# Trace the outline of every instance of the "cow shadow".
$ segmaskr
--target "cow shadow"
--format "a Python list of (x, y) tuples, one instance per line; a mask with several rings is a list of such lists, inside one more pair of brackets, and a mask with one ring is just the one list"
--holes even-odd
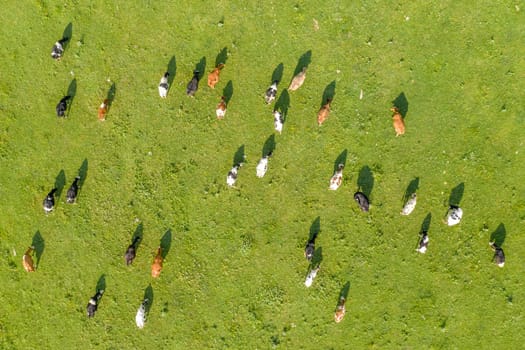
[(339, 168), (339, 164), (343, 164), (343, 168), (344, 167), (346, 166), (347, 154), (347, 149), (346, 149), (341, 152), (341, 153), (336, 159), (334, 163), (334, 174)]
[(216, 57), (215, 62), (215, 67), (222, 63), (222, 64), (226, 64), (226, 62), (228, 58), (228, 52), (227, 47), (224, 47), (219, 53)]
[(107, 101), (107, 111), (108, 113), (111, 108), (112, 104), (116, 94), (116, 85), (117, 84), (113, 83), (112, 84), (108, 90), (106, 97)]
[(449, 206), (452, 207), (459, 207), (461, 201), (464, 193), (464, 183), (462, 182), (452, 189), (449, 198)]
[(421, 225), (420, 233), (427, 232), (428, 232), (430, 227), (432, 216), (431, 212), (430, 214), (429, 212), (424, 219)]
[(172, 238), (172, 234), (171, 229), (168, 229), (164, 234), (161, 239), (160, 242), (160, 246), (162, 249), (162, 258), (165, 259), (169, 252), (171, 246)]
[(275, 136), (274, 134), (271, 134), (267, 139), (264, 144), (262, 151), (262, 157), (264, 157), (274, 151), (276, 147)]
[(323, 258), (322, 247), (319, 247), (315, 249), (311, 262), (311, 267), (314, 268), (318, 266), (322, 263)]
[(319, 216), (315, 218), (310, 227), (309, 232), (309, 242), (315, 241), (315, 240), (320, 232), (321, 228), (320, 227), (320, 216)]
[(235, 167), (235, 165), (244, 163), (245, 157), (245, 146), (243, 145), (241, 145), (237, 150), (234, 155), (233, 160), (233, 164)]
[(66, 181), (65, 173), (63, 169), (61, 169), (55, 180), (54, 187), (55, 188), (57, 189), (55, 193), (56, 198), (59, 198), (64, 188)]
[(343, 287), (341, 289), (339, 294), (338, 303), (341, 298), (343, 298), (346, 300), (348, 297), (349, 292), (350, 288), (350, 283), (348, 280)]
[(494, 242), (498, 247), (502, 247), (506, 237), (506, 232), (505, 225), (501, 222), (495, 231), (491, 233), (490, 238), (490, 242)]
[(62, 35), (62, 46), (65, 52), (72, 38), (73, 29), (73, 25), (71, 21), (65, 28)]
[(233, 95), (234, 90), (232, 80), (229, 80), (223, 90), (223, 95), (225, 98), (225, 103), (228, 104), (231, 99)]
[(88, 161), (86, 157), (82, 163), (78, 171), (78, 176), (80, 176), (79, 185), (79, 190), (82, 191), (83, 186), (88, 174)]
[(403, 197), (403, 203), (405, 203), (413, 193), (416, 193), (419, 188), (419, 177), (415, 177), (417, 178), (412, 179), (405, 191)]
[(293, 77), (294, 76), (295, 77), (298, 73), (302, 71), (303, 67), (308, 67), (311, 62), (312, 51), (310, 50), (308, 50), (299, 58), (298, 63), (294, 71)]
[(283, 123), (286, 119), (287, 114), (290, 104), (290, 97), (287, 89), (284, 89), (282, 93), (280, 95), (275, 105), (275, 109), (273, 110), (277, 110), (281, 112), (281, 117), (283, 121)]
[(392, 102), (393, 105), (398, 108), (400, 114), (402, 115), (403, 119), (407, 117), (406, 116), (408, 112), (408, 106), (409, 104), (404, 92), (401, 92)]
[(103, 290), (105, 291), (106, 287), (106, 281), (105, 274), (102, 274), (99, 278), (96, 285), (96, 291)]
[(280, 63), (274, 70), (272, 74), (272, 79), (271, 77), (272, 84), (277, 81), (278, 84), (282, 79), (284, 68), (284, 67), (283, 63)]
[(45, 241), (41, 234), (39, 230), (38, 229), (34, 235), (33, 234), (31, 246), (34, 247), (36, 258), (36, 265), (38, 269), (40, 263), (41, 257), (44, 251), (45, 245)]
[(175, 55), (173, 55), (170, 60), (167, 67), (167, 72), (169, 73), (168, 80), (168, 92), (170, 90), (174, 80), (176, 73), (177, 68), (176, 63), (176, 59)]
[(153, 303), (154, 299), (154, 293), (151, 285), (150, 283), (146, 289), (145, 287), (144, 293), (143, 300), (148, 299), (148, 303), (146, 305), (145, 310), (146, 314), (149, 314), (149, 312)]
[(325, 87), (323, 94), (321, 103), (321, 107), (325, 105), (328, 101), (329, 100), (331, 101), (335, 97), (336, 81), (334, 80)]
[(196, 63), (195, 70), (199, 72), (198, 79), (200, 81), (204, 75), (205, 74), (206, 64), (206, 58), (204, 55), (197, 64)]
[(138, 250), (138, 248), (142, 241), (143, 235), (143, 223), (140, 223), (136, 228), (131, 237), (131, 242), (133, 242), (138, 236), (138, 240), (136, 244), (135, 245), (135, 250)]
[(359, 191), (360, 191), (366, 195), (366, 197), (370, 198), (370, 195), (373, 189), (374, 183), (374, 178), (373, 174), (371, 170), (368, 166), (363, 166), (360, 171), (359, 174), (357, 182), (358, 190)]
[(67, 90), (67, 96), (69, 96), (70, 97), (68, 102), (67, 109), (68, 113), (67, 111), (68, 116), (71, 112), (71, 110), (75, 96), (76, 96), (77, 88), (77, 81), (75, 77), (70, 83)]

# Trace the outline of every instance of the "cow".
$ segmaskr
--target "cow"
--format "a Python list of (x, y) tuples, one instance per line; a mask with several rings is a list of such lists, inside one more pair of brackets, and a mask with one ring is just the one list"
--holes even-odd
[(405, 126), (404, 122), (403, 117), (400, 113), (399, 109), (397, 107), (393, 107), (390, 109), (393, 113), (392, 117), (393, 123), (393, 125), (396, 133), (396, 137), (405, 133)]
[(277, 91), (278, 80), (275, 80), (266, 91), (265, 96), (265, 100), (267, 104), (269, 104), (273, 101), (274, 101), (276, 97)]
[(339, 300), (338, 304), (335, 311), (334, 318), (336, 323), (337, 323), (341, 322), (345, 315), (346, 310), (345, 307), (345, 303), (346, 301), (344, 297), (342, 295)]
[(109, 105), (109, 101), (108, 99), (104, 99), (98, 109), (98, 120), (103, 121), (105, 121), (105, 119), (108, 109)]
[(32, 258), (32, 254), (35, 248), (33, 247), (35, 246), (30, 246), (25, 253), (22, 258), (23, 266), (26, 272), (34, 272), (35, 270), (35, 266), (34, 262)]
[(330, 105), (332, 100), (333, 99), (329, 98), (326, 100), (326, 104), (323, 105), (320, 109), (317, 116), (318, 125), (321, 126), (324, 121), (329, 117), (330, 111)]
[(369, 211), (369, 205), (370, 207), (369, 200), (366, 195), (362, 192), (359, 192), (359, 191), (354, 194), (354, 198), (357, 203), (362, 211), (367, 212)]
[(128, 265), (132, 264), (132, 263), (135, 258), (136, 254), (137, 244), (140, 240), (140, 236), (136, 236), (128, 247), (124, 256), (125, 257), (126, 265)]
[(160, 82), (158, 86), (158, 91), (161, 98), (166, 98), (169, 86), (168, 80), (169, 74), (169, 72), (165, 72), (165, 73), (161, 78)]
[(306, 287), (310, 287), (312, 284), (320, 268), (320, 266), (318, 263), (317, 267), (310, 269), (310, 270), (307, 275), (305, 281), (305, 285)]
[(89, 318), (93, 317), (98, 308), (98, 304), (104, 292), (104, 290), (100, 289), (101, 290), (97, 290), (96, 294), (91, 298), (90, 299), (87, 305), (87, 314), (88, 318)]
[(220, 101), (216, 108), (216, 115), (218, 119), (223, 119), (225, 115), (226, 111), (226, 107), (225, 96), (222, 96)]
[(494, 251), (495, 253), (493, 259), (496, 264), (500, 267), (504, 267), (505, 261), (505, 257), (503, 249), (501, 247), (497, 246), (495, 242), (490, 242), (489, 244)]
[(267, 155), (262, 157), (258, 163), (256, 167), (256, 176), (260, 178), (264, 177), (268, 167), (268, 161), (272, 154), (271, 150)]
[(54, 208), (55, 203), (54, 194), (57, 190), (57, 188), (53, 188), (47, 195), (44, 200), (43, 203), (43, 208), (46, 213), (47, 213), (51, 212)]
[(200, 72), (198, 70), (194, 70), (192, 79), (190, 81), (187, 86), (186, 92), (188, 96), (192, 96), (192, 98), (198, 89), (199, 80), (199, 76)]
[(67, 104), (69, 99), (71, 99), (71, 96), (67, 95), (69, 96), (64, 96), (59, 102), (56, 107), (56, 113), (57, 117), (66, 117), (65, 113), (66, 113), (68, 106)]
[(283, 126), (284, 120), (283, 122), (282, 116), (280, 112), (276, 110), (273, 114), (274, 116), (274, 126), (275, 130), (280, 133), (281, 135)]
[(213, 71), (209, 73), (208, 78), (208, 86), (213, 89), (214, 89), (215, 85), (219, 82), (219, 78), (221, 70), (223, 69), (225, 65), (222, 63), (221, 63), (216, 66)]
[(63, 46), (68, 40), (68, 38), (62, 38), (55, 43), (51, 51), (51, 57), (56, 60), (58, 61), (61, 59), (64, 52), (64, 50)]
[(418, 246), (419, 247), (415, 250), (422, 254), (426, 253), (429, 241), (428, 233), (426, 231), (422, 231), (424, 232), (421, 232), (421, 238), (419, 241)]
[(151, 267), (151, 271), (152, 277), (156, 278), (159, 277), (162, 269), (163, 259), (162, 253), (162, 249), (160, 246), (157, 250), (157, 252)]
[(308, 241), (306, 246), (305, 248), (304, 255), (308, 261), (311, 261), (314, 255), (315, 249), (315, 237)]
[(135, 319), (137, 327), (141, 329), (144, 328), (145, 323), (146, 319), (146, 311), (147, 305), (149, 301), (148, 298), (145, 298), (138, 309), (136, 315)]
[(334, 174), (331, 178), (330, 180), (330, 184), (329, 189), (332, 190), (337, 190), (341, 184), (342, 183), (343, 175), (344, 164), (339, 164), (337, 169)]
[(288, 90), (293, 91), (294, 91), (301, 87), (304, 82), (306, 74), (306, 70), (307, 68), (306, 66), (302, 68), (301, 72), (300, 72), (293, 78), (289, 87)]
[(237, 179), (238, 175), (238, 171), (239, 169), (242, 165), (242, 163), (238, 163), (237, 165), (236, 163), (228, 173), (227, 178), (227, 184), (229, 187), (233, 187)]
[(457, 224), (461, 221), (463, 213), (462, 209), (456, 206), (451, 205), (448, 210), (446, 218), (446, 222), (448, 226), (453, 226)]
[(407, 201), (402, 209), (403, 210), (399, 213), (402, 215), (408, 215), (415, 209), (417, 201), (417, 194), (415, 193), (413, 193)]
[(79, 182), (81, 178), (80, 176), (77, 176), (71, 185), (67, 192), (66, 198), (66, 202), (72, 204), (76, 202), (76, 200), (79, 188)]

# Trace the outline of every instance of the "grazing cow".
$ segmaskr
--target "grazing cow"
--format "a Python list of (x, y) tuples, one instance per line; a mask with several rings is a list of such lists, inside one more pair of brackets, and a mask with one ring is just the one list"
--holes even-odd
[(133, 261), (135, 258), (136, 254), (136, 250), (137, 244), (139, 241), (140, 240), (140, 236), (136, 236), (133, 240), (131, 244), (129, 245), (127, 249), (124, 258), (125, 256), (126, 265), (130, 265)]
[(268, 161), (272, 154), (271, 150), (267, 155), (261, 158), (256, 167), (256, 176), (260, 178), (264, 177), (268, 167)]
[(163, 260), (162, 253), (162, 249), (160, 246), (157, 250), (157, 252), (152, 265), (151, 268), (152, 277), (156, 278), (160, 276), (160, 273), (162, 269)]
[(23, 264), (23, 266), (26, 272), (34, 272), (35, 270), (35, 265), (32, 258), (32, 252), (33, 252), (35, 248), (32, 246), (30, 247), (29, 247), (23, 256), (22, 260)]
[(227, 178), (227, 185), (230, 187), (234, 186), (238, 176), (238, 171), (239, 169), (242, 165), (242, 163), (238, 163), (240, 164), (235, 164), (232, 168), (228, 173)]
[(400, 110), (396, 107), (392, 107), (390, 110), (395, 114), (392, 115), (393, 125), (396, 133), (396, 137), (405, 133), (405, 126), (403, 118), (399, 111)]
[(345, 303), (346, 301), (344, 297), (342, 295), (339, 300), (338, 304), (336, 308), (334, 318), (336, 323), (337, 323), (341, 322), (345, 315), (346, 310), (345, 307)]
[(43, 208), (46, 213), (47, 213), (51, 212), (54, 208), (55, 203), (54, 194), (57, 190), (57, 188), (53, 188), (47, 195), (43, 202)]
[(57, 61), (61, 59), (64, 52), (63, 44), (66, 42), (67, 42), (68, 38), (62, 38), (54, 44), (54, 45), (51, 52), (51, 57)]
[(495, 251), (494, 258), (493, 258), (495, 263), (500, 267), (503, 267), (505, 263), (505, 256), (502, 248), (497, 246), (495, 242), (490, 242), (489, 244), (494, 251)]
[(320, 268), (320, 267), (319, 263), (316, 268), (312, 268), (307, 275), (305, 281), (305, 285), (306, 287), (310, 287), (312, 284)]
[(337, 169), (332, 177), (331, 177), (329, 189), (332, 190), (337, 190), (341, 184), (342, 183), (343, 175), (344, 164), (339, 164)]
[(421, 232), (421, 238), (418, 244), (418, 248), (415, 250), (422, 254), (426, 253), (429, 241), (428, 233), (426, 231), (422, 231), (424, 232)]
[(330, 111), (330, 104), (332, 100), (331, 98), (328, 98), (326, 102), (320, 109), (317, 116), (318, 125), (321, 126), (324, 121), (329, 117)]
[(314, 255), (315, 249), (315, 238), (312, 238), (312, 239), (308, 241), (307, 245), (306, 245), (304, 254), (307, 260), (310, 261), (311, 261)]
[(102, 290), (97, 290), (96, 294), (91, 298), (90, 299), (87, 305), (87, 315), (89, 318), (93, 317), (95, 313), (97, 310), (99, 301), (101, 298), (104, 292), (104, 290), (100, 289)]
[(274, 124), (275, 130), (280, 133), (281, 135), (283, 126), (284, 120), (283, 122), (282, 116), (280, 112), (276, 110), (273, 114), (274, 116)]
[(189, 83), (188, 83), (186, 92), (188, 96), (192, 96), (193, 97), (195, 93), (198, 89), (199, 80), (199, 76), (200, 72), (197, 70), (196, 69), (193, 73), (193, 76)]
[(225, 115), (226, 111), (226, 107), (225, 96), (222, 96), (220, 101), (216, 108), (216, 115), (218, 119), (223, 119)]
[(67, 192), (66, 201), (68, 203), (72, 204), (76, 202), (77, 194), (78, 194), (79, 186), (80, 176), (77, 176), (71, 185)]
[(362, 211), (367, 212), (369, 211), (369, 201), (367, 197), (364, 193), (360, 192), (356, 192), (354, 195), (354, 198), (357, 203)]
[(415, 208), (417, 201), (417, 197), (416, 193), (413, 193), (407, 201), (403, 208), (402, 207), (401, 215), (409, 215)]
[(306, 70), (307, 68), (306, 66), (302, 68), (301, 72), (298, 73), (292, 80), (288, 90), (293, 91), (294, 91), (301, 87), (304, 82), (306, 74)]
[(65, 113), (67, 110), (68, 106), (67, 105), (67, 101), (72, 97), (70, 96), (64, 96), (57, 105), (56, 108), (56, 113), (57, 117), (66, 117)]
[(275, 80), (272, 84), (266, 91), (265, 96), (265, 100), (267, 104), (269, 104), (273, 101), (274, 101), (276, 97), (277, 91), (278, 80)]
[(461, 221), (463, 212), (461, 208), (454, 206), (451, 205), (448, 210), (446, 218), (446, 222), (448, 226), (452, 226), (457, 224)]
[(109, 104), (109, 100), (108, 99), (104, 99), (103, 103), (99, 106), (98, 111), (98, 119), (101, 121), (105, 121), (105, 119), (108, 109)]
[(221, 63), (217, 65), (217, 66), (213, 71), (209, 73), (208, 78), (208, 85), (209, 87), (214, 89), (215, 85), (219, 82), (219, 78), (221, 70), (223, 69), (224, 65), (225, 64)]
[(165, 73), (161, 79), (159, 84), (158, 87), (159, 94), (161, 98), (166, 98), (169, 86), (168, 80), (169, 74), (169, 72), (165, 72)]
[(138, 309), (136, 315), (135, 319), (137, 327), (141, 329), (144, 328), (145, 323), (146, 319), (146, 309), (148, 301), (149, 301), (148, 298), (145, 298)]

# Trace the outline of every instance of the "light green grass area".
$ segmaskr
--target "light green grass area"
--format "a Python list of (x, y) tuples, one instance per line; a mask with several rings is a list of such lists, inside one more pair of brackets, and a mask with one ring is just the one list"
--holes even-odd
[[(520, 1), (430, 1), (198, 1), (37, 1), (3, 2), (0, 32), (0, 284), (0, 349), (400, 349), (521, 348), (524, 343), (525, 292), (522, 283), (525, 252), (525, 147), (525, 73), (525, 4)], [(265, 105), (263, 96), (279, 63), (284, 67), (277, 98), (289, 84), (301, 56), (310, 50), (311, 58), (304, 86), (290, 94), (290, 104), (282, 135), (275, 134), (276, 147), (265, 178), (256, 178), (254, 169), (273, 130), (273, 106)], [(315, 246), (322, 249), (321, 269), (311, 288), (303, 286), (308, 264), (302, 253), (317, 217), (321, 227)], [(407, 98), (406, 135), (395, 137), (389, 108), (401, 93)], [(451, 193), (463, 184), (460, 204), (465, 214), (459, 226), (449, 227), (442, 223)], [(149, 268), (160, 240), (169, 229), (172, 237), (160, 278), (152, 279)], [(43, 240), (35, 242), (43, 249), (36, 273), (25, 273), (21, 257), (38, 231)], [(65, 185), (52, 214), (44, 215), (41, 202), (63, 170)], [(399, 215), (407, 186), (419, 177), (418, 206), (409, 217)], [(150, 283), (154, 297), (145, 328), (138, 331), (133, 318)], [(336, 86), (331, 115), (320, 128), (315, 120), (326, 88), (334, 81)], [(65, 192), (84, 163), (88, 172), (75, 205), (65, 204)], [(56, 118), (55, 107), (75, 78), (77, 87), (68, 119)], [(87, 319), (85, 308), (103, 274), (107, 288), (94, 319)], [(244, 145), (246, 160), (234, 189), (225, 183), (237, 149)], [(50, 58), (50, 50), (70, 22), (73, 34), (60, 63)], [(216, 89), (206, 87), (206, 79), (223, 47), (229, 52)], [(173, 56), (177, 67), (166, 101), (158, 96), (157, 85)], [(327, 190), (338, 157), (347, 150), (343, 184), (336, 192)], [(184, 93), (196, 65), (204, 57), (207, 66), (194, 99)], [(144, 234), (133, 265), (125, 266), (123, 254), (140, 224)], [(502, 270), (492, 263), (491, 235), (503, 239), (507, 262)], [(424, 256), (415, 251), (422, 223), (431, 213), (429, 250)], [(229, 81), (234, 89), (224, 121), (215, 118), (215, 107)], [(371, 211), (363, 214), (352, 197), (361, 182), (370, 193)], [(346, 318), (337, 325), (333, 317), (339, 294), (349, 282)], [(97, 121), (97, 109), (114, 83), (116, 94), (105, 122)]]

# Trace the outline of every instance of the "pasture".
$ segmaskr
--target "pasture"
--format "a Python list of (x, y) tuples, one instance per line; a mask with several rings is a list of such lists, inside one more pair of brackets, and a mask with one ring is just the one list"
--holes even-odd
[[(525, 341), (522, 330), (525, 301), (523, 282), (525, 247), (525, 159), (524, 138), (525, 4), (519, 1), (436, 2), (330, 1), (182, 1), (51, 1), (4, 2), (0, 32), (0, 284), (0, 349), (364, 349), (425, 349), (520, 348)], [(314, 231), (321, 268), (311, 288), (303, 286), (308, 264), (302, 252)], [(264, 91), (278, 77), (277, 105), (288, 110), (281, 136), (273, 131), (273, 105), (264, 103)], [(465, 212), (461, 224), (449, 228), (442, 221), (449, 204), (459, 204)], [(396, 138), (389, 109), (396, 103), (405, 117), (406, 133)], [(106, 288), (94, 319), (86, 318), (86, 305), (98, 285)], [(144, 329), (136, 329), (135, 314), (146, 293), (152, 302)], [(37, 271), (25, 273), (21, 254), (32, 244), (37, 248)], [(164, 267), (158, 280), (151, 277), (150, 266), (159, 243), (164, 247)], [(76, 205), (65, 204), (66, 190), (79, 172), (83, 177)], [(400, 216), (404, 194), (417, 189), (418, 203), (412, 215)], [(226, 186), (226, 174), (243, 153), (246, 159), (234, 188)], [(71, 36), (60, 62), (50, 58), (51, 47), (67, 31)], [(491, 238), (502, 244), (508, 262), (500, 269), (492, 261)], [(123, 256), (135, 233), (142, 236), (133, 265), (126, 266)], [(59, 188), (55, 211), (44, 215), (41, 202), (54, 185)], [(196, 66), (204, 73), (194, 98), (186, 96), (186, 87)], [(67, 93), (74, 95), (66, 119), (55, 117), (55, 105)], [(345, 163), (343, 182), (338, 191), (328, 191), (330, 179), (339, 162)], [(333, 95), (331, 115), (319, 128), (316, 115), (327, 95)], [(305, 84), (293, 93), (285, 91), (292, 77), (307, 63)], [(263, 153), (274, 148), (265, 177), (257, 178), (254, 170)], [(361, 212), (352, 196), (359, 188), (370, 196), (370, 213)], [(219, 63), (226, 63), (215, 90), (206, 86), (207, 74)], [(340, 324), (333, 322), (339, 294), (347, 294), (346, 316)], [(415, 251), (421, 228), (428, 228), (430, 243), (426, 255)], [(172, 71), (167, 99), (160, 99), (157, 88), (164, 71)], [(217, 120), (214, 110), (222, 95), (229, 97), (225, 119)], [(97, 120), (97, 108), (108, 95), (113, 99), (104, 122)]]

